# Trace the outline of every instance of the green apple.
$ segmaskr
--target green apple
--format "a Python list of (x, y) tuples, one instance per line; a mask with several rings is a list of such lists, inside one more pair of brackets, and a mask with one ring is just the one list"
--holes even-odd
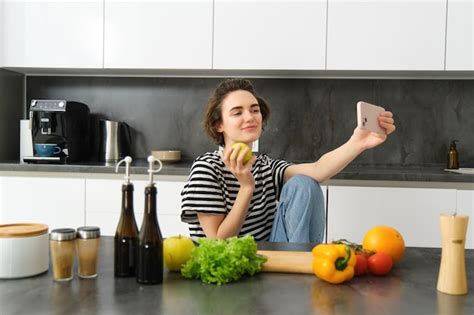
[(179, 271), (183, 265), (190, 259), (191, 253), (195, 246), (191, 238), (179, 235), (171, 237), (165, 239), (163, 243), (163, 249), (164, 261), (167, 268), (171, 271)]
[[(246, 144), (241, 142), (237, 142), (232, 145), (233, 150), (234, 148), (235, 150), (238, 146), (240, 149), (240, 151), (241, 153), (246, 146), (248, 149), (247, 153), (246, 154), (243, 159), (243, 164), (245, 164), (249, 161), (250, 161), (252, 157), (252, 153), (251, 148)], [(240, 156), (240, 153), (239, 154)]]

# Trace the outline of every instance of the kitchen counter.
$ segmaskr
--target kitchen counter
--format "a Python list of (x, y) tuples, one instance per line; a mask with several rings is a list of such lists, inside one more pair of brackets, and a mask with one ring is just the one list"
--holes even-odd
[[(198, 280), (188, 280), (181, 277), (179, 273), (164, 272), (164, 280), (162, 285), (145, 286), (137, 284), (134, 278), (113, 278), (113, 237), (102, 237), (97, 279), (79, 279), (76, 272), (72, 282), (62, 283), (53, 282), (51, 272), (27, 279), (7, 280), (0, 280), (0, 302), (2, 314), (208, 314), (373, 314), (474, 314), (474, 250), (466, 250), (466, 262), (470, 292), (463, 296), (453, 296), (437, 292), (436, 287), (440, 257), (440, 249), (407, 248), (405, 258), (385, 277), (366, 276), (355, 278), (344, 285), (333, 285), (323, 282), (312, 275), (265, 273), (261, 273), (253, 277), (246, 277), (236, 282), (221, 286), (205, 284)], [(260, 243), (258, 248), (265, 249), (308, 250), (312, 248), (311, 244)]]
[[(58, 172), (81, 173), (110, 174), (116, 174), (115, 169), (116, 168), (115, 163), (95, 162), (75, 164), (33, 164), (20, 163), (17, 161), (2, 161), (0, 164), (0, 171), (43, 172)], [(189, 175), (192, 161), (182, 161), (178, 163), (163, 164), (163, 168), (159, 174), (162, 175), (172, 175), (185, 176)], [(133, 161), (130, 171), (131, 174), (139, 174), (146, 175), (148, 168), (148, 162), (144, 159)], [(118, 172), (123, 178), (124, 168), (124, 164), (122, 164)], [(155, 167), (159, 167), (157, 163)]]
[[(474, 183), (474, 175), (470, 174), (460, 174), (443, 171), (444, 165), (418, 166), (406, 166), (384, 165), (371, 166), (351, 164), (333, 178), (332, 180), (350, 180), (395, 181), (418, 182), (440, 182), (463, 183)], [(4, 161), (0, 163), (0, 172), (5, 171), (29, 172), (74, 173), (109, 174), (115, 174), (115, 166), (102, 163), (88, 163), (63, 165), (47, 164), (22, 164), (16, 161)], [(184, 181), (189, 174), (192, 162), (188, 160), (173, 164), (164, 164), (162, 170), (158, 175), (180, 176)], [(137, 174), (146, 175), (148, 166), (146, 160), (138, 160), (133, 163), (131, 169), (131, 174)], [(118, 172), (124, 174), (123, 170)]]

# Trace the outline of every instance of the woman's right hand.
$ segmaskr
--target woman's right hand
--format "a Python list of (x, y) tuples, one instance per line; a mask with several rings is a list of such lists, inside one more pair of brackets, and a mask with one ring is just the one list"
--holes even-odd
[(251, 160), (244, 164), (243, 160), (249, 149), (246, 145), (242, 150), (240, 146), (233, 148), (229, 146), (225, 148), (223, 158), (224, 163), (229, 170), (237, 179), (241, 187), (251, 188), (253, 192), (255, 185), (255, 180), (252, 173), (251, 174), (251, 169), (256, 160), (256, 156), (252, 156)]

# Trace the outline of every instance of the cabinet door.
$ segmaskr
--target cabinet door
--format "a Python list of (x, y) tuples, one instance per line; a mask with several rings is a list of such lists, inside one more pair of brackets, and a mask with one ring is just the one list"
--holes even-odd
[(446, 21), (446, 0), (405, 1), (387, 0), (328, 0), (327, 70), (444, 70), (445, 29)]
[(469, 216), (469, 220), (466, 238), (466, 248), (474, 249), (474, 229), (472, 220), (474, 220), (474, 190), (458, 190), (457, 193), (456, 207), (458, 214), (464, 214)]
[(397, 188), (355, 187), (335, 187), (331, 186), (329, 192), (329, 220), (328, 237), (329, 241), (344, 238), (361, 243), (366, 232), (372, 227), (378, 225), (386, 225), (396, 228), (404, 238), (406, 246), (425, 247), (441, 247), (441, 237), (439, 227), (439, 214), (444, 213), (451, 213), (454, 209), (456, 202), (456, 189)]
[(1, 224), (25, 222), (43, 223), (48, 225), (50, 229), (67, 227), (72, 228), (76, 228), (84, 225), (84, 189), (85, 184), (84, 179), (60, 178), (26, 177), (4, 177), (0, 195)]
[(212, 24), (213, 0), (196, 0), (178, 1), (164, 0), (142, 1), (123, 1), (105, 0), (104, 68), (134, 68), (211, 69), (212, 57)]
[(4, 0), (0, 0), (0, 68), (3, 67), (4, 67), (4, 45), (5, 47), (4, 40), (4, 36), (3, 32), (4, 24)]
[[(103, 235), (115, 235), (116, 228), (120, 217), (121, 207), (121, 192), (122, 180), (99, 179), (86, 179), (86, 221), (87, 225), (95, 225), (100, 226)], [(180, 218), (181, 206), (181, 191), (184, 186), (185, 182), (156, 181), (157, 193), (157, 210), (160, 227), (163, 236), (166, 237), (180, 234), (185, 235), (189, 235), (187, 224), (181, 222)], [(139, 229), (142, 223), (144, 210), (144, 191), (147, 181), (142, 181), (134, 180), (134, 209), (136, 221)]]
[[(4, 202), (3, 198), (4, 184), (4, 178), (2, 177), (0, 177), (0, 224), (2, 224), (6, 222), (4, 218)], [(0, 7), (1, 5), (1, 0), (0, 1)]]
[(326, 1), (321, 0), (273, 1), (266, 0), (248, 1), (222, 0), (215, 0), (214, 17), (214, 69), (325, 69), (326, 8)]
[(453, 70), (470, 71), (474, 70), (474, 0), (450, 0), (448, 3), (448, 15), (446, 53), (446, 70)]
[(13, 67), (90, 68), (103, 68), (103, 0), (75, 1), (46, 1), (16, 0), (4, 2), (4, 67)]

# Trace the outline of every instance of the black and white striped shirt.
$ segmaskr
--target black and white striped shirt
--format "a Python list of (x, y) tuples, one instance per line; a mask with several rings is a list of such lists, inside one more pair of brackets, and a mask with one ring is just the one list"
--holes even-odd
[[(197, 212), (213, 214), (228, 214), (232, 208), (240, 187), (238, 180), (226, 167), (219, 151), (207, 153), (196, 158), (192, 166), (188, 181), (181, 194), (182, 198), (182, 207), (181, 220), (189, 224), (190, 236), (195, 237), (204, 237), (205, 235), (198, 221)], [(282, 160), (274, 160), (264, 154), (259, 154), (251, 170), (255, 180), (255, 190), (244, 223), (238, 236), (253, 235), (256, 241), (265, 241), (269, 239), (279, 197), (284, 181), (284, 173), (287, 167), (292, 164)]]

